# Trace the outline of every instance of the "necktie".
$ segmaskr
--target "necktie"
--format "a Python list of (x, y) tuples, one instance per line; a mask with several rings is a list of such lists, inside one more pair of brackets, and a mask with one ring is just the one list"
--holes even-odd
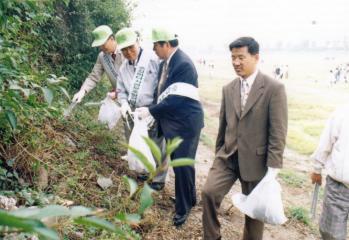
[(162, 90), (164, 84), (167, 77), (167, 69), (168, 71), (167, 65), (167, 61), (165, 61), (163, 65), (162, 70), (161, 76), (159, 81), (158, 90), (158, 96), (159, 96)]
[(242, 80), (241, 89), (241, 112), (243, 112), (245, 105), (247, 101), (249, 90), (249, 86), (246, 80), (244, 79)]

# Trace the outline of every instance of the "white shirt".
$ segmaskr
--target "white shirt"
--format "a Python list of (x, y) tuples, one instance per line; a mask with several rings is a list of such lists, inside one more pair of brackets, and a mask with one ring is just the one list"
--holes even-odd
[[(258, 69), (256, 69), (255, 72), (245, 79), (249, 87), (247, 93), (249, 93), (250, 89), (251, 89), (252, 85), (254, 82), (258, 73)], [(241, 87), (240, 90), (242, 87), (242, 81), (245, 80), (241, 77), (239, 77), (240, 79), (240, 83)]]
[(327, 123), (326, 126), (321, 135), (319, 144), (317, 148), (311, 157), (314, 159), (314, 169), (316, 173), (321, 173), (322, 168), (326, 168), (328, 171), (328, 173), (332, 178), (349, 186), (349, 105), (347, 105), (340, 107), (332, 114)]
[(246, 104), (251, 88), (251, 87), (254, 82), (258, 72), (257, 68), (254, 73), (249, 76), (245, 79), (244, 80), (241, 76), (240, 79), (240, 87), (241, 105), (241, 111), (244, 111), (244, 108)]
[[(154, 93), (158, 83), (158, 79), (157, 78), (159, 70), (159, 61), (157, 56), (153, 53), (143, 49), (141, 54), (146, 54), (150, 56), (147, 70), (143, 85), (138, 94), (139, 95), (136, 103), (136, 107), (141, 107), (150, 106), (154, 101)], [(135, 72), (135, 65), (130, 64), (129, 60), (125, 59), (120, 69), (120, 73), (117, 81), (118, 95), (118, 99), (121, 105), (125, 103), (128, 103), (128, 99), (134, 79), (133, 79)]]
[(178, 49), (178, 47), (175, 48), (175, 49), (171, 54), (166, 61), (167, 62), (167, 66), (168, 66), (172, 57)]

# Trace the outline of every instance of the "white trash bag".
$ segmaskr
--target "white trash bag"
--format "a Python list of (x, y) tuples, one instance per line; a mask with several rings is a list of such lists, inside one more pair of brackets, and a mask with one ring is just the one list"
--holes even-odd
[[(144, 155), (152, 165), (155, 169), (156, 165), (156, 164), (150, 149), (143, 138), (144, 137), (148, 137), (147, 122), (145, 119), (140, 120), (137, 115), (138, 114), (134, 113), (134, 126), (129, 139), (129, 145), (143, 153)], [(147, 171), (144, 165), (143, 164), (134, 153), (128, 149), (127, 155), (127, 159), (130, 170), (133, 170), (139, 173), (146, 173)]]
[(100, 122), (108, 125), (109, 129), (113, 129), (116, 125), (121, 116), (121, 112), (120, 108), (116, 103), (116, 102), (109, 97), (108, 95), (101, 103), (101, 106), (99, 112), (98, 119)]
[(262, 222), (276, 225), (285, 223), (287, 220), (286, 215), (285, 217), (281, 196), (281, 187), (277, 180), (276, 181), (277, 170), (275, 169), (268, 168), (267, 174), (265, 176), (252, 191), (249, 195), (245, 195), (240, 193), (234, 194), (232, 197), (233, 204), (243, 213), (254, 219), (260, 220)]

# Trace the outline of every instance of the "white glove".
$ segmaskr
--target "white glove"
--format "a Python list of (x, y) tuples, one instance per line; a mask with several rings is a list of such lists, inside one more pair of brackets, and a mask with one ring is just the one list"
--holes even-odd
[(79, 103), (81, 102), (86, 93), (87, 92), (83, 89), (80, 90), (80, 91), (76, 93), (73, 97), (72, 102)]
[(127, 113), (131, 114), (129, 113), (131, 113), (131, 109), (128, 103), (126, 102), (124, 102), (121, 106), (121, 111), (123, 118), (126, 118), (127, 117)]
[(144, 119), (152, 115), (150, 114), (149, 109), (150, 108), (145, 107), (141, 107), (139, 108), (138, 108), (135, 110), (138, 115), (138, 116), (140, 119)]

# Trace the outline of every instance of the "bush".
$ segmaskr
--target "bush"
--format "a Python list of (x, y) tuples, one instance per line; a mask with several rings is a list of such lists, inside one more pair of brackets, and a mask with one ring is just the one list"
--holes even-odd
[(70, 98), (66, 89), (75, 89), (79, 87), (87, 74), (96, 60), (98, 49), (91, 49), (91, 31), (99, 24), (109, 24), (115, 31), (129, 23), (131, 6), (127, 5), (123, 0), (70, 0), (58, 1), (44, 0), (40, 1), (28, 0), (1, 0), (0, 5), (0, 126), (1, 142), (11, 143), (11, 130), (21, 131), (33, 124), (40, 125), (43, 120), (52, 117), (57, 118), (60, 114), (60, 106), (67, 103), (63, 96)]

